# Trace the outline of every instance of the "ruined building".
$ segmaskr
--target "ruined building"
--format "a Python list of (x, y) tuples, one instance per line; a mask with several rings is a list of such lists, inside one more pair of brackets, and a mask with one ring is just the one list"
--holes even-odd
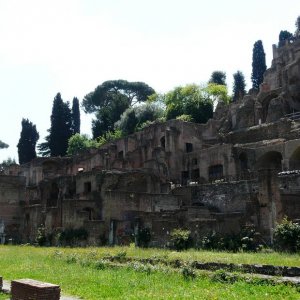
[(98, 149), (92, 149), (72, 157), (59, 157), (38, 158), (25, 165), (10, 167), (0, 179), (0, 236), (20, 242), (34, 241), (39, 226), (43, 224), (47, 233), (51, 233), (69, 228), (85, 228), (88, 232), (88, 243), (93, 244), (129, 244), (139, 228), (149, 228), (152, 234), (151, 245), (156, 246), (164, 245), (168, 240), (170, 231), (175, 228), (189, 228), (195, 240), (203, 234), (214, 230), (221, 233), (238, 232), (243, 226), (254, 225), (266, 241), (272, 241), (272, 233), (276, 222), (280, 221), (285, 215), (294, 220), (300, 218), (300, 39), (278, 48), (274, 45), (272, 66), (266, 72), (259, 92), (251, 91), (242, 99), (227, 106), (221, 103), (217, 107), (213, 118), (205, 124), (197, 124), (175, 120), (153, 124), (141, 131), (107, 144)]

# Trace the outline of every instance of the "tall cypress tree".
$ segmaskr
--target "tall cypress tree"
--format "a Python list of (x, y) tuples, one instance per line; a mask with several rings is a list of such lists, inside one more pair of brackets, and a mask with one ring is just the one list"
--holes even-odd
[(237, 101), (241, 99), (242, 99), (246, 92), (245, 89), (246, 85), (245, 82), (245, 78), (242, 72), (241, 71), (237, 71), (237, 72), (233, 74), (234, 81), (233, 90), (233, 101)]
[(266, 70), (266, 63), (265, 54), (262, 42), (263, 41), (259, 40), (254, 43), (252, 61), (252, 76), (251, 74), (252, 86), (253, 88), (258, 90), (259, 89), (259, 85), (263, 82), (263, 75)]
[(22, 119), (22, 128), (18, 145), (17, 146), (18, 149), (19, 163), (22, 164), (29, 162), (33, 159), (36, 158), (36, 144), (39, 138), (39, 134), (36, 129), (36, 125), (35, 125), (27, 119)]
[(300, 16), (298, 16), (295, 23), (296, 29), (295, 33), (295, 37), (296, 39), (300, 38)]
[(54, 99), (53, 104), (51, 118), (51, 126), (48, 130), (49, 134), (45, 139), (47, 141), (39, 145), (39, 152), (44, 156), (52, 155), (50, 156), (65, 156), (67, 152), (69, 138), (72, 136), (72, 118), (71, 111), (69, 106), (69, 102), (64, 103), (59, 92)]
[(212, 83), (220, 85), (226, 85), (226, 73), (222, 71), (214, 71), (214, 73), (213, 71), (209, 80), (209, 83)]
[(72, 107), (72, 132), (73, 134), (80, 133), (80, 117), (79, 100), (75, 97), (73, 98)]

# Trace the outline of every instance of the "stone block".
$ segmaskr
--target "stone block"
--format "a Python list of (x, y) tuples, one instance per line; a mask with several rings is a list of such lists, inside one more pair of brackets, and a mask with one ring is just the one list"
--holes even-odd
[(60, 300), (60, 286), (52, 284), (38, 281), (30, 279), (21, 279), (19, 280), (15, 280), (11, 282), (11, 288), (12, 300)]

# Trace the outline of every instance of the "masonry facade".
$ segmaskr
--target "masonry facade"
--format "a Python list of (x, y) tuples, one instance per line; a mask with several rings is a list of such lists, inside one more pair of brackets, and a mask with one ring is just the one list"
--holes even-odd
[(273, 47), (274, 57), (271, 68), (267, 70), (259, 92), (251, 91), (242, 99), (227, 106), (220, 103), (217, 107), (213, 118), (205, 124), (197, 124), (175, 120), (150, 125), (141, 131), (107, 144), (98, 149), (92, 149), (72, 157), (61, 158), (57, 157), (38, 158), (25, 165), (9, 167), (0, 177), (0, 218), (4, 224), (6, 240), (12, 239), (18, 242), (33, 242), (41, 223), (48, 234), (71, 228), (85, 228), (88, 232), (88, 244), (128, 244), (132, 241), (137, 230), (148, 227), (152, 234), (151, 244), (156, 247), (168, 243), (170, 231), (175, 228), (189, 228), (195, 240), (212, 231), (223, 233), (239, 232), (243, 226), (254, 225), (267, 242), (271, 242), (274, 227), (285, 215), (294, 220), (300, 219), (300, 120), (299, 116), (300, 106), (300, 40), (292, 44), (288, 43), (280, 48)]

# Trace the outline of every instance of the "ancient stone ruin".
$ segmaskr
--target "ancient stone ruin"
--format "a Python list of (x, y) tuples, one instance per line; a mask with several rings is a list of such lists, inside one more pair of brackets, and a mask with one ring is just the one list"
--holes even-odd
[(87, 244), (129, 244), (139, 229), (148, 228), (151, 232), (151, 246), (163, 246), (168, 241), (170, 232), (175, 228), (189, 228), (196, 241), (202, 234), (214, 231), (224, 233), (238, 232), (245, 226), (255, 226), (266, 242), (271, 242), (275, 224), (285, 216), (293, 220), (300, 219), (300, 40), (288, 42), (282, 47), (273, 47), (273, 60), (271, 68), (266, 71), (263, 83), (258, 92), (251, 91), (242, 99), (227, 106), (219, 103), (213, 117), (205, 125), (173, 120), (151, 125), (139, 132), (72, 157), (59, 157), (37, 158), (27, 164), (10, 166), (0, 178), (0, 217), (4, 222), (6, 239), (11, 239), (16, 242), (33, 242), (41, 225), (46, 234), (50, 235), (69, 229), (84, 228), (88, 233)]

